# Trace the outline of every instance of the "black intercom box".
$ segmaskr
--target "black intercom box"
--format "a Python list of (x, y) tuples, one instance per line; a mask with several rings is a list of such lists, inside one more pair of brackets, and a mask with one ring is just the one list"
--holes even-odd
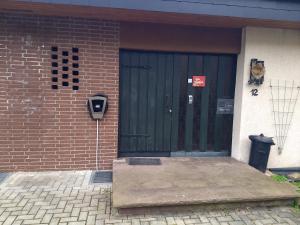
[(92, 119), (97, 120), (102, 119), (108, 108), (108, 104), (107, 99), (109, 98), (105, 95), (101, 94), (98, 94), (88, 98), (88, 109), (90, 113)]

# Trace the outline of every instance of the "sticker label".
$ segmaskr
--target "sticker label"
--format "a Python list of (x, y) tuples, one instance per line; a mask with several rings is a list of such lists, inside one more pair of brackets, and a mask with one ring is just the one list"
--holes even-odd
[(195, 87), (205, 87), (206, 83), (206, 76), (192, 76), (192, 86)]

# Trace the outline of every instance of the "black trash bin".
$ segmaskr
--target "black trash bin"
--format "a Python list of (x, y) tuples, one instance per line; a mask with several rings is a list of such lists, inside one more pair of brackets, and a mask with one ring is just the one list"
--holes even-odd
[(261, 171), (261, 172), (265, 172), (267, 168), (267, 165), (270, 151), (271, 145), (275, 145), (272, 138), (270, 137), (266, 137), (262, 134), (258, 135), (250, 135), (249, 138), (252, 141), (251, 146), (251, 150), (249, 164), (250, 165), (255, 168)]

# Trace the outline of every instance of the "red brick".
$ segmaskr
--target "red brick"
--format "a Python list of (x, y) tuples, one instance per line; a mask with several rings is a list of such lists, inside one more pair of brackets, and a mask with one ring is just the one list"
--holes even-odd
[[(100, 146), (101, 152), (99, 161), (101, 169), (111, 169), (113, 159), (117, 158), (118, 128), (119, 41), (119, 22), (58, 17), (46, 17), (8, 13), (0, 13), (0, 17), (3, 22), (0, 27), (0, 110), (1, 114), (0, 123), (0, 152), (1, 156), (0, 171), (17, 171), (95, 169), (96, 122), (91, 120), (86, 108), (87, 97), (97, 93), (102, 92), (108, 95), (110, 107), (105, 118), (100, 125)], [(79, 47), (79, 91), (74, 91), (69, 87), (61, 87), (57, 90), (51, 90), (51, 46), (56, 46), (60, 49), (69, 50), (73, 47)], [(59, 75), (59, 82), (63, 81)]]

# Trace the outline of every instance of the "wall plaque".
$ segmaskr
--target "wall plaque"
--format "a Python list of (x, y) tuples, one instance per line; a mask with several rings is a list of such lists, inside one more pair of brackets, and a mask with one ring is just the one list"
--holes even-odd
[(220, 114), (233, 114), (234, 104), (234, 100), (232, 99), (218, 99), (217, 102), (217, 112), (215, 113)]

